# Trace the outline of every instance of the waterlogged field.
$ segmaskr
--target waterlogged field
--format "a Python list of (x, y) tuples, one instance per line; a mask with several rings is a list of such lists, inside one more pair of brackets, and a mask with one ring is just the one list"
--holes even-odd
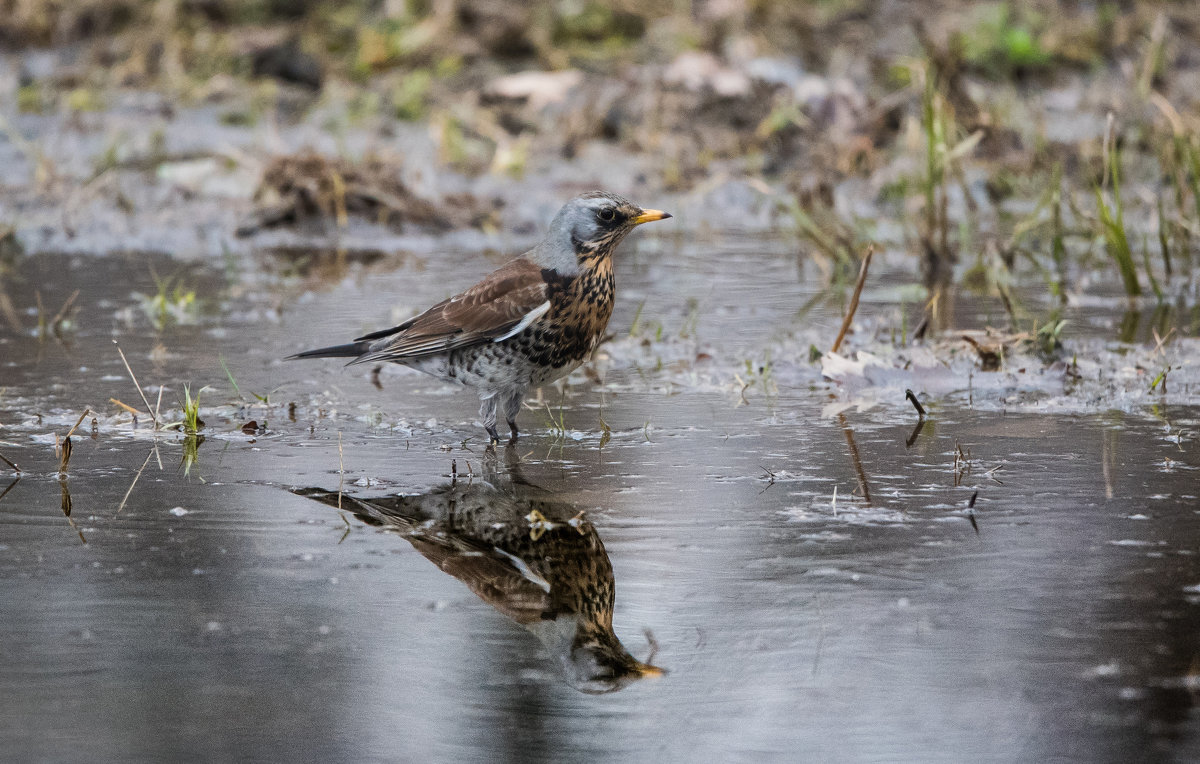
[[(1200, 61), (1196, 3), (715, 2), (707, 3), (264, 1), (0, 1), (0, 761), (320, 760), (479, 761), (1200, 761)], [(396, 324), (464, 288), (536, 242), (565, 200), (598, 187), (674, 215), (629, 237), (616, 254), (617, 303), (605, 342), (568, 380), (529, 395), (514, 448), (487, 449), (473, 396), (410, 370), (280, 359)]]
[[(520, 415), (526, 434), (514, 449), (486, 452), (471, 396), (410, 371), (280, 362), (292, 351), (370, 329), (468, 284), (497, 260), (480, 252), (384, 254), (337, 264), (316, 253), (302, 266), (266, 251), (222, 271), (145, 256), (33, 255), (19, 261), (11, 325), (2, 337), (0, 453), (20, 468), (0, 475), (0, 726), (12, 761), (187, 757), (488, 760), (685, 760), (695, 756), (923, 760), (1188, 759), (1200, 753), (1196, 704), (1200, 616), (1200, 530), (1194, 340), (1149, 341), (1190, 319), (1173, 311), (1160, 327), (1141, 315), (1134, 345), (1118, 341), (1124, 297), (1088, 300), (1066, 317), (1084, 327), (1055, 361), (1015, 344), (997, 371), (982, 371), (981, 355), (955, 333), (925, 344), (908, 339), (921, 313), (896, 270), (879, 260), (841, 353), (870, 348), (874, 361), (837, 372), (819, 358), (836, 336), (849, 288), (826, 290), (814, 265), (786, 256), (790, 243), (767, 237), (637, 239), (620, 254), (614, 338), (562, 388), (549, 388)], [(979, 331), (1005, 310), (998, 300), (961, 297), (953, 302), (956, 330)], [(563, 638), (590, 629), (597, 647), (573, 654)], [(54, 446), (80, 418), (65, 471)], [(186, 426), (184, 384), (199, 401), (197, 432)], [(42, 321), (77, 291), (65, 321)], [(924, 403), (924, 420), (903, 396), (906, 386)], [(1169, 366), (1166, 391), (1150, 385)]]

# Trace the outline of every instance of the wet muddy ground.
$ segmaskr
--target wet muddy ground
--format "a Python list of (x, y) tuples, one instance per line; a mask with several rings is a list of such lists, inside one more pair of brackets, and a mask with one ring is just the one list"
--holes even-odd
[[(1200, 755), (1200, 599), (1197, 358), (1188, 309), (1135, 316), (1130, 337), (1124, 299), (1095, 289), (1066, 311), (1076, 328), (1062, 360), (982, 373), (969, 347), (933, 372), (905, 359), (920, 309), (902, 268), (880, 261), (844, 350), (872, 349), (887, 373), (828, 381), (808, 348), (827, 350), (840, 324), (846, 293), (825, 288), (815, 265), (791, 256), (795, 244), (774, 237), (693, 236), (686, 216), (677, 232), (639, 233), (618, 255), (618, 307), (599, 359), (521, 414), (525, 435), (513, 452), (485, 453), (471, 396), (406, 370), (342, 369), (338, 362), (282, 363), (283, 355), (385, 325), (470, 283), (504, 258), (481, 247), (338, 255), (261, 249), (208, 266), (148, 255), (29, 254), (16, 262), (0, 344), (0, 452), (22, 469), (0, 473), (0, 731), (10, 760), (216, 758), (559, 760), (821, 759), (826, 760), (1188, 760)], [(504, 581), (532, 596), (616, 586), (611, 625), (632, 662), (594, 658), (586, 685), (537, 618), (524, 624)], [(162, 384), (162, 420), (177, 421), (185, 383), (201, 391), (202, 440), (137, 422), (110, 399), (146, 409), (111, 340), (118, 340), (153, 407)], [(958, 292), (950, 312), (956, 330), (981, 330), (1005, 313), (998, 301)], [(445, 496), (497, 514), (482, 530), (445, 525)], [(37, 294), (50, 317), (78, 289), (69, 322), (38, 332)], [(89, 408), (80, 425), (65, 477), (53, 446)], [(481, 563), (509, 572), (489, 589), (467, 573)], [(349, 502), (400, 494), (411, 497), (388, 512)], [(342, 511), (296, 491), (343, 491)], [(929, 411), (922, 427), (902, 389), (913, 386)], [(1156, 320), (1184, 330), (1156, 352)], [(1148, 391), (1155, 374), (1169, 365), (1167, 391)], [(478, 539), (489, 527), (522, 548)], [(545, 561), (582, 559), (577, 573)]]

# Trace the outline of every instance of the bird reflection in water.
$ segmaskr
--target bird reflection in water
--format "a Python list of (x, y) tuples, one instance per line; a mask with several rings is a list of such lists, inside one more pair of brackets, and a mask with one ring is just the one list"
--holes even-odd
[[(616, 691), (641, 678), (665, 673), (659, 668), (637, 659), (618, 640), (612, 625), (615, 584), (612, 566), (598, 533), (582, 512), (524, 480), (517, 465), (510, 465), (505, 476), (494, 471), (484, 480), (458, 480), (438, 486), (423, 494), (360, 498), (341, 493), (339, 505), (366, 523), (398, 532), (419, 552), (445, 572), (465, 583), (477, 596), (504, 615), (531, 631), (561, 664), (568, 682), (579, 691), (598, 694)], [(337, 508), (340, 493), (308, 487), (294, 492)]]

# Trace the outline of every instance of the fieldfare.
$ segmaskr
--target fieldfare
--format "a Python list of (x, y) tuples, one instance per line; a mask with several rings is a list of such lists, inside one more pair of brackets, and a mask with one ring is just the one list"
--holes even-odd
[(513, 480), (493, 483), (482, 479), (444, 484), (421, 495), (398, 495), (360, 498), (318, 488), (294, 489), (294, 493), (352, 512), (363, 522), (397, 532), (437, 567), (467, 585), (471, 591), (499, 612), (532, 632), (560, 665), (568, 682), (579, 691), (596, 694), (616, 691), (641, 678), (663, 675), (663, 670), (631, 655), (613, 631), (613, 613), (615, 586), (612, 565), (595, 527), (575, 508), (546, 491), (524, 482), (517, 472)]
[(641, 208), (621, 196), (596, 190), (571, 199), (555, 216), (544, 239), (531, 250), (512, 260), (475, 285), (394, 327), (364, 335), (350, 343), (302, 352), (288, 358), (350, 357), (350, 364), (394, 362), (476, 390), (482, 401), (480, 416), (493, 444), (500, 441), (496, 428), (498, 410), (503, 412), (514, 442), (519, 434), (515, 420), (527, 391), (567, 375), (590, 355), (602, 338), (613, 309), (615, 288), (612, 254), (622, 239), (638, 225), (671, 217), (669, 213)]

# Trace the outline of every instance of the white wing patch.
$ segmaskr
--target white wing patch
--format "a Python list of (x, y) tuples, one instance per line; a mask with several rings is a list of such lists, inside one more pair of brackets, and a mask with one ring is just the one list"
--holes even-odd
[(513, 329), (501, 336), (495, 338), (493, 342), (501, 342), (519, 334), (527, 328), (536, 320), (546, 313), (551, 308), (551, 302), (547, 300), (526, 314), (521, 320)]
[(521, 575), (525, 579), (536, 585), (548, 594), (551, 590), (551, 584), (544, 578), (531, 569), (525, 561), (498, 547), (493, 547), (493, 550), (508, 559), (513, 566)]

